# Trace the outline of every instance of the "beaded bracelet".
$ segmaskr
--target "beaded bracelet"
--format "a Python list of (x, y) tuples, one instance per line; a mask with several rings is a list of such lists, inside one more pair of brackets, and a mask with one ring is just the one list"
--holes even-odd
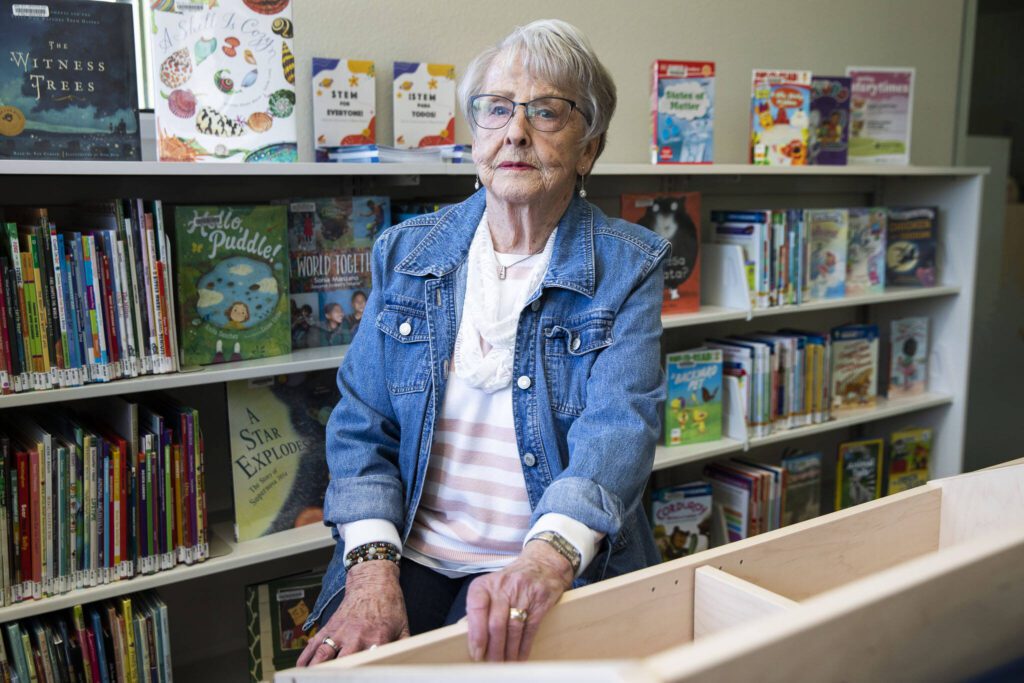
[(397, 546), (388, 542), (372, 542), (355, 547), (345, 554), (344, 564), (346, 571), (350, 570), (353, 566), (367, 561), (382, 560), (386, 560), (398, 564), (401, 559), (401, 554)]

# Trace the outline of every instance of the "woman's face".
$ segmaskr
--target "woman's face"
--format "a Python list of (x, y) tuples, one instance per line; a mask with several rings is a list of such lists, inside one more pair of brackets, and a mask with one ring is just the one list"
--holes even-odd
[[(566, 127), (556, 132), (543, 132), (535, 130), (525, 117), (525, 107), (517, 106), (513, 117), (505, 128), (494, 130), (476, 128), (473, 146), (473, 158), (481, 181), (488, 191), (489, 198), (513, 204), (528, 204), (554, 200), (567, 200), (573, 191), (577, 175), (589, 172), (598, 146), (597, 139), (582, 147), (580, 142), (587, 125), (578, 110), (573, 112)], [(482, 92), (507, 97), (517, 102), (527, 102), (546, 96), (572, 97), (546, 83), (536, 79), (526, 72), (514, 56), (499, 55), (493, 62), (485, 77)]]

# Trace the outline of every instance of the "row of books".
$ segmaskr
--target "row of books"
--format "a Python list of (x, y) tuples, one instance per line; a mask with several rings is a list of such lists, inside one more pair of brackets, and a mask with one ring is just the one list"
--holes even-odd
[[(700, 348), (666, 355), (667, 397), (664, 422), (664, 442), (668, 447), (720, 440), (724, 432), (737, 439), (767, 436), (773, 432), (830, 421), (834, 409), (873, 406), (880, 392), (892, 398), (922, 394), (927, 386), (929, 319), (922, 316), (892, 320), (889, 327), (887, 367), (880, 363), (880, 338), (878, 325), (844, 325), (822, 333), (789, 329), (710, 339)], [(888, 372), (888, 382), (879, 382), (880, 372)]]
[[(651, 497), (650, 517), (655, 540), (665, 561), (817, 517), (822, 513), (822, 496), (826, 463), (822, 453), (786, 450), (776, 466), (742, 458), (712, 463), (705, 468), (703, 480), (654, 490)], [(835, 510), (842, 509), (924, 484), (928, 479), (933, 433), (931, 429), (910, 427), (890, 433), (887, 450), (882, 438), (840, 443), (834, 460), (835, 482)]]
[(173, 314), (170, 239), (164, 231), (160, 201), (126, 200), (70, 209), (10, 208), (3, 209), (4, 232), (0, 241), (0, 268), (4, 283), (0, 290), (0, 389), (5, 393), (73, 386), (137, 376), (172, 372), (177, 369), (176, 321)]
[(149, 591), (85, 606), (77, 605), (68, 610), (20, 622), (11, 622), (4, 625), (4, 637), (0, 639), (0, 680), (30, 682), (84, 681), (88, 683), (135, 682), (168, 683), (173, 680), (171, 664), (171, 647), (167, 606), (155, 592)]
[(104, 584), (203, 560), (209, 555), (204, 446), (198, 411), (161, 397), (149, 395), (143, 400), (107, 399), (101, 404), (85, 404), (78, 410), (6, 412), (0, 420), (0, 512), (0, 605), (60, 594), (80, 588)]

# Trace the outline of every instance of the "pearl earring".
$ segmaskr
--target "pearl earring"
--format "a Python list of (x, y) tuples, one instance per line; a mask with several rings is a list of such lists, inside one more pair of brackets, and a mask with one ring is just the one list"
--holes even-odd
[(581, 199), (585, 199), (587, 196), (587, 192), (584, 185), (585, 183), (585, 176), (580, 173), (580, 184), (578, 194)]
[(478, 176), (475, 179), (474, 187), (476, 191), (480, 189), (480, 180)]

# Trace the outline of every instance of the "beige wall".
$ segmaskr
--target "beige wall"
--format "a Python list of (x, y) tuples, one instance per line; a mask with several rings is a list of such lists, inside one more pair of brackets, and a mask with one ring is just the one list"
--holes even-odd
[[(715, 140), (717, 163), (746, 163), (751, 69), (756, 67), (809, 69), (822, 74), (842, 74), (847, 65), (916, 66), (917, 72), (912, 130), (912, 163), (924, 165), (952, 164), (964, 0), (631, 0), (627, 2), (567, 0), (443, 0), (295, 0), (292, 7), (296, 28), (297, 84), (308, 84), (313, 56), (371, 59), (377, 63), (378, 140), (391, 144), (391, 63), (396, 60), (454, 63), (460, 77), (470, 59), (486, 45), (499, 41), (512, 27), (540, 18), (561, 18), (577, 25), (588, 35), (601, 59), (611, 71), (618, 85), (619, 105), (603, 160), (613, 162), (647, 162), (649, 158), (649, 71), (655, 58), (710, 60), (717, 62)], [(301, 159), (311, 160), (311, 86), (299, 85), (299, 96)], [(459, 119), (455, 140), (470, 142), (468, 127)]]

